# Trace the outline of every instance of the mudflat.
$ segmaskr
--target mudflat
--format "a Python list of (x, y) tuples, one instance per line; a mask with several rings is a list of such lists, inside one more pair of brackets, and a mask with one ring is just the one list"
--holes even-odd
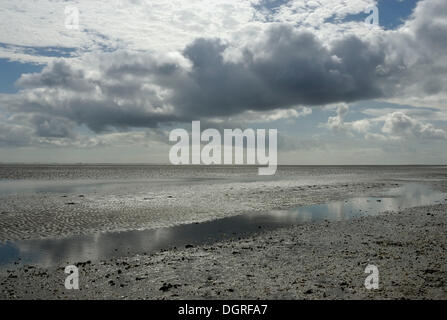
[[(156, 251), (122, 252), (113, 256), (66, 262), (50, 259), (35, 264), (20, 260), (0, 268), (0, 299), (34, 299), (38, 298), (59, 299), (129, 299), (142, 298), (153, 299), (216, 298), (309, 299), (425, 299), (447, 299), (446, 206), (445, 199), (428, 205), (416, 202), (414, 206), (387, 210), (378, 214), (335, 220), (324, 219), (298, 223), (272, 229), (264, 228), (245, 234), (232, 235), (206, 243), (173, 247)], [(16, 207), (11, 216), (17, 215), (21, 225), (15, 229), (11, 221), (2, 217), (2, 240), (9, 240), (10, 248), (3, 244), (1, 255), (8, 255), (7, 249), (27, 251), (13, 246), (16, 241), (60, 238), (93, 234), (97, 232), (117, 232), (133, 228), (127, 221), (135, 221), (135, 226), (152, 229), (189, 223), (201, 223), (251, 212), (261, 212), (346, 200), (358, 196), (380, 197), (397, 187), (410, 183), (421, 183), (440, 193), (447, 191), (446, 170), (442, 167), (404, 168), (324, 168), (309, 175), (309, 169), (283, 168), (278, 179), (250, 181), (250, 173), (243, 179), (235, 177), (197, 181), (191, 184), (165, 183), (151, 188), (152, 195), (173, 211), (183, 208), (183, 220), (154, 219), (151, 215), (157, 207), (142, 200), (133, 205), (146, 214), (136, 215), (124, 205), (120, 214), (130, 216), (109, 224), (106, 220), (91, 228), (69, 228), (66, 224), (49, 218), (40, 228), (26, 212), (33, 212), (32, 207), (22, 211)], [(109, 214), (107, 207), (95, 206), (89, 211), (77, 210), (76, 205), (66, 205), (68, 210), (60, 209), (60, 215), (79, 216), (86, 226), (91, 215)], [(4, 194), (2, 199), (14, 197), (48, 198), (51, 203), (56, 202), (64, 195), (71, 200), (80, 195), (76, 192), (56, 192)], [(75, 264), (79, 270), (79, 290), (68, 290), (63, 286), (66, 275), (64, 270), (67, 263)], [(364, 269), (369, 265), (376, 265), (379, 271), (379, 290), (367, 290), (363, 284), (367, 276)], [(197, 207), (187, 206), (191, 211), (204, 209), (204, 216), (186, 215), (182, 204), (191, 203), (184, 194), (173, 192), (178, 189), (184, 190), (193, 188)], [(115, 192), (97, 190), (105, 202), (116, 196)], [(410, 197), (423, 199), (427, 196), (414, 194)], [(219, 191), (228, 192), (228, 201)], [(82, 200), (91, 196), (84, 191)], [(213, 199), (208, 196), (211, 191), (216, 194)], [(221, 200), (223, 205), (210, 205)], [(142, 187), (141, 194), (150, 192)], [(133, 191), (124, 195), (129, 198)], [(213, 213), (213, 208), (220, 208)]]

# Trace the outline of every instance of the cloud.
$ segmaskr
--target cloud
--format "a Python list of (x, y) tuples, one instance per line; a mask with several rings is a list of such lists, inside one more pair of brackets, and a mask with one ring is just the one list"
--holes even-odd
[[(251, 23), (256, 9), (252, 6), (258, 0), (209, 0), (205, 2), (201, 0), (145, 0), (141, 1), (127, 0), (98, 0), (94, 2), (85, 0), (18, 0), (13, 3), (3, 1), (0, 7), (0, 57), (15, 60), (30, 62), (46, 63), (51, 60), (46, 56), (31, 52), (26, 48), (35, 47), (61, 47), (75, 50), (73, 56), (81, 56), (87, 52), (97, 52), (121, 49), (132, 51), (166, 52), (181, 49), (193, 40), (204, 35), (225, 37), (229, 33), (235, 32)], [(79, 8), (79, 30), (70, 30), (65, 28), (65, 10), (67, 6)], [(6, 47), (1, 48), (2, 42)]]
[(384, 55), (379, 51), (374, 50), (369, 44), (355, 37), (351, 37), (334, 43), (332, 50), (325, 48), (312, 33), (296, 31), (290, 26), (281, 25), (269, 28), (255, 43), (240, 49), (242, 56), (237, 62), (223, 60), (223, 55), (227, 46), (216, 40), (202, 39), (197, 40), (185, 49), (184, 54), (192, 63), (192, 70), (188, 75), (187, 82), (174, 89), (175, 94), (171, 101), (180, 109), (198, 116), (235, 114), (245, 110), (269, 110), (297, 105), (319, 105), (343, 101), (347, 102), (381, 96), (382, 92), (379, 81), (380, 76), (375, 71), (378, 65), (384, 62)]
[(447, 49), (447, 43), (445, 35), (447, 31), (447, 6), (445, 1), (439, 0), (431, 0), (429, 1), (419, 1), (411, 18), (398, 31), (387, 33), (387, 41), (383, 42), (388, 53), (388, 60), (390, 65), (396, 65), (395, 69), (383, 69), (386, 73), (395, 72), (394, 78), (396, 82), (393, 95), (389, 97), (391, 101), (403, 104), (410, 104), (429, 107), (438, 106), (447, 109), (447, 97), (446, 93), (447, 85), (447, 59), (446, 55)]
[[(336, 111), (338, 115), (329, 117), (327, 122), (321, 126), (332, 130), (336, 132), (341, 132), (353, 136), (355, 133), (362, 134), (366, 140), (389, 141), (404, 140), (447, 140), (447, 131), (435, 127), (431, 124), (414, 118), (401, 111), (394, 111), (378, 117), (368, 118), (349, 122), (345, 121), (346, 116), (349, 112), (349, 107), (346, 105), (339, 105)], [(373, 132), (378, 125), (382, 125), (380, 132)]]
[(346, 122), (345, 119), (346, 116), (349, 112), (349, 105), (343, 104), (338, 106), (336, 111), (338, 115), (331, 117), (329, 117), (327, 123), (322, 126), (330, 129), (336, 131), (351, 134), (354, 132), (361, 133), (366, 133), (370, 130), (371, 124), (370, 120), (366, 119), (359, 120), (351, 122)]
[(383, 128), (382, 127), (382, 132), (388, 134), (392, 138), (399, 138), (406, 139), (417, 138), (426, 140), (429, 139), (447, 139), (447, 132), (441, 129), (437, 128), (430, 124), (422, 122), (410, 117), (405, 114), (401, 112), (393, 112), (386, 117)]
[(17, 85), (25, 89), (39, 89), (37, 88), (55, 89), (60, 88), (82, 93), (91, 90), (93, 88), (86, 78), (84, 70), (76, 70), (63, 60), (57, 60), (52, 62), (39, 73), (23, 74), (17, 82)]
[(52, 116), (41, 114), (36, 114), (30, 113), (28, 114), (19, 114), (13, 115), (10, 119), (10, 121), (15, 122), (19, 122), (31, 125), (34, 129), (34, 133), (37, 137), (60, 138), (68, 138), (73, 137), (73, 130), (76, 124), (65, 118), (60, 118)]
[[(85, 0), (36, 0), (32, 1), (17, 0), (13, 2), (3, 2), (0, 8), (0, 57), (18, 61), (29, 62), (47, 63), (52, 60), (50, 56), (32, 48), (61, 48), (72, 50), (71, 54), (75, 57), (80, 56), (87, 52), (96, 52), (116, 50), (161, 52), (178, 51), (194, 40), (205, 36), (210, 38), (233, 39), (243, 42), (260, 32), (271, 23), (283, 23), (302, 26), (320, 34), (323, 40), (327, 35), (348, 30), (357, 33), (362, 26), (357, 23), (341, 23), (339, 20), (349, 14), (362, 14), (365, 8), (377, 2), (373, 0), (335, 0), (329, 1), (293, 0), (276, 1), (254, 0), (188, 0), (145, 0), (141, 1), (125, 0), (98, 0), (94, 2)], [(70, 30), (65, 28), (65, 6), (77, 7), (79, 11), (79, 30)]]
[(248, 111), (267, 112), (278, 109), (288, 109), (298, 105), (316, 106), (328, 103), (353, 101), (383, 96), (382, 76), (376, 72), (377, 67), (386, 60), (384, 54), (367, 43), (355, 37), (351, 37), (335, 42), (332, 49), (327, 48), (311, 33), (298, 31), (289, 26), (279, 25), (267, 29), (256, 42), (238, 49), (242, 53), (239, 60), (225, 60), (225, 51), (231, 45), (217, 39), (198, 39), (186, 47), (181, 54), (172, 54), (165, 56), (119, 52), (90, 56), (81, 62), (62, 59), (52, 62), (40, 73), (23, 75), (16, 84), (23, 89), (17, 95), (8, 97), (7, 105), (12, 112), (31, 112), (64, 117), (80, 125), (84, 124), (98, 133), (111, 128), (146, 127), (156, 127), (163, 123), (186, 122), (197, 119), (238, 115)]
[(33, 133), (31, 129), (25, 126), (17, 125), (13, 125), (4, 123), (0, 123), (0, 147), (5, 147), (14, 146), (16, 147), (27, 146), (31, 144), (31, 140)]
[(341, 105), (337, 107), (337, 115), (332, 117), (329, 117), (326, 125), (329, 129), (338, 130), (344, 130), (346, 125), (345, 126), (344, 119), (346, 115), (349, 111), (349, 107), (346, 105)]
[(299, 118), (305, 117), (312, 114), (312, 109), (308, 107), (296, 107), (298, 108), (280, 109), (269, 111), (252, 111), (250, 110), (234, 116), (210, 118), (208, 121), (209, 125), (220, 124), (225, 124), (227, 127), (230, 123), (233, 128), (238, 127), (246, 127), (247, 124), (262, 123), (269, 123), (281, 120), (285, 120), (289, 122)]

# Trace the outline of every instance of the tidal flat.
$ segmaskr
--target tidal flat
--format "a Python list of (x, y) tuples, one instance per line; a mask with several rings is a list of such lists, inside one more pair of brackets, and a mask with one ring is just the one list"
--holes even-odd
[[(54, 166), (26, 167), (4, 166), (0, 168), (0, 186), (0, 299), (7, 299), (335, 299), (447, 299), (446, 213), (447, 167), (435, 166), (381, 167), (279, 167), (277, 175), (269, 178), (256, 176), (257, 168), (229, 167), (109, 166)], [(366, 265), (376, 265), (380, 273), (379, 290), (369, 290), (364, 287)], [(66, 290), (64, 269), (70, 263), (79, 268), (79, 290)]]

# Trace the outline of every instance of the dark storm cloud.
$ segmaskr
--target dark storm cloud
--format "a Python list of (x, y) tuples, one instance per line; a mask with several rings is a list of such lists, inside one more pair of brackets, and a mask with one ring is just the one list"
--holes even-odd
[[(59, 125), (65, 125), (69, 123), (85, 124), (92, 130), (96, 132), (103, 132), (113, 127), (124, 130), (134, 127), (148, 127), (153, 128), (157, 127), (159, 123), (165, 123), (171, 121), (179, 121), (183, 120), (173, 115), (166, 115), (149, 112), (133, 104), (119, 104), (111, 99), (102, 100), (77, 97), (69, 99), (55, 99), (48, 104), (31, 102), (25, 104), (28, 109), (16, 109), (21, 111), (12, 119), (23, 121), (27, 119), (35, 129), (39, 136), (51, 137), (55, 137), (60, 135), (62, 131)], [(52, 125), (44, 130), (40, 121), (45, 117), (55, 117), (56, 119), (51, 122)], [(61, 118), (71, 122), (62, 122)], [(48, 119), (44, 124), (48, 125)], [(25, 113), (28, 110), (29, 114)], [(55, 127), (54, 124), (59, 124)]]
[(383, 52), (377, 52), (366, 43), (354, 36), (335, 43), (332, 50), (327, 49), (310, 33), (298, 33), (289, 27), (281, 26), (270, 29), (258, 52), (248, 49), (244, 50), (242, 60), (236, 63), (223, 61), (223, 53), (226, 47), (217, 40), (199, 39), (185, 49), (184, 54), (194, 64), (189, 76), (188, 82), (174, 90), (173, 104), (180, 107), (179, 110), (199, 116), (218, 115), (229, 115), (248, 110), (267, 110), (303, 104), (308, 105), (319, 105), (343, 101), (346, 102), (382, 96), (379, 81), (381, 77), (375, 69), (384, 63), (385, 56)]
[(123, 129), (127, 129), (133, 127), (157, 127), (159, 123), (163, 123), (177, 120), (176, 115), (165, 115), (147, 111), (137, 106), (130, 104), (119, 104), (111, 100), (100, 101), (96, 100), (90, 100), (74, 99), (70, 101), (69, 108), (70, 112), (64, 114), (71, 119), (75, 119), (80, 124), (85, 124), (94, 131), (99, 132), (104, 131), (112, 127)]

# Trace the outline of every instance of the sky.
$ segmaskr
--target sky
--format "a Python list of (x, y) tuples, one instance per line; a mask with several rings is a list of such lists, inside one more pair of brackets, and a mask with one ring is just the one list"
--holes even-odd
[(447, 164), (447, 2), (443, 0), (188, 0), (132, 0), (92, 1), (24, 0), (12, 1), (0, 0), (0, 162), (55, 163), (169, 163), (169, 132), (175, 128), (191, 128), (191, 121), (200, 120), (203, 128), (255, 128), (278, 129), (278, 164), (319, 165), (338, 165)]

